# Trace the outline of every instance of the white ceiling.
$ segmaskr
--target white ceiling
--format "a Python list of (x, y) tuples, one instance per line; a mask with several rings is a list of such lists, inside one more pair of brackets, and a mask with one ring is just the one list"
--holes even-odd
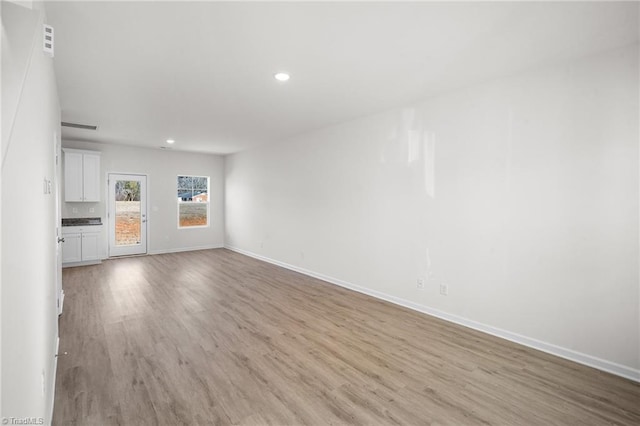
[[(177, 140), (173, 149), (225, 154), (288, 138), (300, 133), (413, 102), (439, 92), (518, 72), (533, 66), (570, 59), (638, 41), (638, 2), (530, 3), (497, 2), (493, 3), (325, 3), (99, 2), (47, 2), (48, 21), (56, 30), (55, 62), (63, 121), (99, 125), (98, 132), (64, 128), (62, 138), (160, 148), (168, 137)], [(278, 83), (272, 74), (285, 70), (292, 75), (290, 82)]]

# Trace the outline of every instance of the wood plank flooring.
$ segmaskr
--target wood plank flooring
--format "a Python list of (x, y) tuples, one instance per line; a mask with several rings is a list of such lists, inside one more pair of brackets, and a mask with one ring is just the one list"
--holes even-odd
[(111, 260), (99, 265), (64, 269), (65, 307), (59, 323), (61, 336), (54, 415), (54, 425), (145, 425), (214, 424), (337, 425), (342, 424), (403, 425), (569, 425), (640, 424), (640, 384), (489, 336), (222, 249)]

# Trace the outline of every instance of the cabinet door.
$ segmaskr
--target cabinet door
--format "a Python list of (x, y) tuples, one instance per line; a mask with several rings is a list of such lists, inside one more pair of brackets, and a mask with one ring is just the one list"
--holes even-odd
[(100, 233), (91, 232), (93, 233), (82, 233), (82, 261), (96, 260), (100, 259), (99, 253), (99, 249)]
[(64, 172), (65, 184), (64, 186), (65, 190), (65, 202), (76, 202), (83, 201), (83, 155), (79, 153), (66, 152), (64, 156), (65, 162)]
[(78, 262), (82, 261), (82, 253), (81, 248), (82, 244), (81, 233), (74, 233), (72, 234), (63, 234), (64, 240), (65, 240), (62, 244), (62, 262), (65, 263)]
[(83, 154), (83, 179), (84, 187), (83, 189), (84, 195), (83, 201), (88, 202), (100, 202), (100, 155), (90, 154)]

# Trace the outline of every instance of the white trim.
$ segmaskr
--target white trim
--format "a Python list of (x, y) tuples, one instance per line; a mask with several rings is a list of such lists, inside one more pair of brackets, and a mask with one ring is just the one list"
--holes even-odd
[(88, 154), (101, 156), (101, 151), (98, 151), (82, 149), (68, 148), (62, 147), (62, 152), (65, 153), (69, 153)]
[(64, 290), (61, 290), (60, 292), (59, 299), (58, 316), (59, 316), (62, 314), (63, 310), (64, 299), (65, 295)]
[(279, 261), (225, 244), (226, 249), (294, 271), (355, 291), (432, 316), (513, 342), (572, 361), (626, 378), (636, 382), (640, 382), (640, 369), (636, 369), (579, 352), (518, 334), (445, 312), (420, 304), (373, 290), (322, 274)]
[[(210, 183), (212, 178), (209, 176), (202, 176), (187, 174), (177, 174), (176, 177), (176, 184), (179, 177), (203, 178), (207, 179), (207, 202), (182, 201), (178, 196), (177, 199), (176, 213), (177, 227), (178, 230), (192, 229), (209, 228), (211, 227), (210, 212), (210, 208), (211, 200), (210, 202), (211, 187)], [(207, 221), (206, 225), (180, 226), (180, 204), (207, 204), (207, 215), (206, 217)], [(194, 189), (192, 186), (192, 196)]]
[(51, 396), (50, 401), (50, 405), (49, 422), (46, 424), (52, 424), (54, 410), (55, 396), (55, 392), (57, 372), (57, 365), (60, 339), (58, 335), (56, 338), (54, 356), (52, 368), (52, 384), (49, 392)]
[[(107, 229), (107, 256), (110, 258), (131, 255), (140, 255), (148, 253), (148, 231), (149, 227), (148, 220), (147, 199), (148, 197), (147, 192), (148, 174), (129, 173), (125, 174), (109, 172), (107, 174), (107, 199), (106, 203), (108, 228)], [(138, 244), (133, 244), (125, 246), (116, 246), (115, 240), (116, 236), (115, 214), (116, 209), (115, 198), (115, 182), (119, 180), (125, 180), (138, 181), (140, 186), (140, 240)], [(110, 182), (113, 178), (114, 182)]]
[(166, 254), (182, 252), (193, 251), (213, 249), (225, 248), (225, 246), (220, 244), (215, 245), (211, 245), (199, 246), (190, 247), (176, 248), (161, 250), (154, 250), (149, 252), (148, 254), (151, 255)]

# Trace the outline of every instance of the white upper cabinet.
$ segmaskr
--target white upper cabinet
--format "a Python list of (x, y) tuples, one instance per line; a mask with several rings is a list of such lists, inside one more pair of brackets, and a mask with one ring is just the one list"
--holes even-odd
[(100, 154), (92, 153), (85, 153), (83, 156), (83, 173), (84, 195), (84, 201), (89, 202), (100, 202)]
[(65, 158), (64, 174), (65, 178), (65, 202), (100, 202), (100, 152), (71, 149), (63, 149)]
[(83, 201), (83, 154), (74, 152), (68, 152), (65, 150), (64, 155), (65, 163), (64, 167), (65, 189), (65, 201), (69, 202), (72, 201)]

